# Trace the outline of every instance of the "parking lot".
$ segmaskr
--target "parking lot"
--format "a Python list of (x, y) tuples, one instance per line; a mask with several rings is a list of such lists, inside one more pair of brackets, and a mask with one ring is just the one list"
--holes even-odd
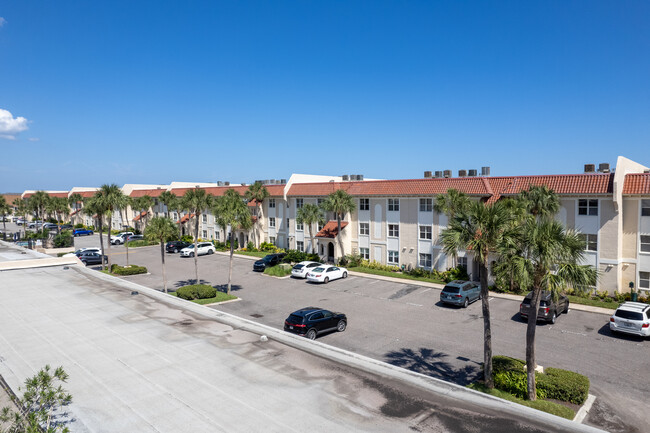
[[(320, 341), (439, 378), (466, 385), (479, 375), (483, 351), (483, 326), (480, 301), (465, 309), (445, 306), (439, 303), (440, 290), (407, 282), (399, 283), (357, 276), (324, 284), (314, 284), (289, 278), (277, 279), (252, 271), (252, 259), (235, 256), (233, 267), (233, 293), (242, 300), (210, 307), (281, 329), (289, 312), (305, 306), (316, 306), (346, 313), (349, 321), (348, 328), (344, 333), (333, 333), (319, 337)], [(650, 384), (646, 364), (649, 342), (638, 338), (610, 335), (607, 315), (573, 310), (566, 315), (561, 315), (555, 325), (539, 324), (537, 334), (537, 360), (539, 365), (570, 369), (586, 375), (591, 379), (591, 393), (598, 397), (586, 422), (613, 432), (644, 432), (648, 417), (645, 413), (645, 401)], [(519, 302), (507, 299), (491, 298), (493, 353), (525, 359), (525, 324), (518, 315)], [(151, 274), (126, 277), (131, 281), (162, 290), (160, 247), (129, 248), (129, 263), (146, 266)], [(217, 287), (227, 284), (229, 258), (223, 254), (198, 257), (201, 281)], [(166, 253), (168, 285), (173, 289), (194, 281), (194, 260)], [(124, 246), (111, 247), (114, 263), (126, 264), (126, 251)], [(100, 240), (95, 236), (75, 239), (76, 246), (98, 246)]]

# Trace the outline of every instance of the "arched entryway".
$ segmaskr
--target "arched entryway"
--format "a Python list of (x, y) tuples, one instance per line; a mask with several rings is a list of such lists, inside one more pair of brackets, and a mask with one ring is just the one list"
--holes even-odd
[(334, 245), (331, 241), (330, 243), (329, 241), (327, 249), (328, 252), (327, 256), (327, 260), (331, 262), (334, 262), (335, 259), (334, 254)]
[(240, 248), (246, 247), (244, 233), (242, 232), (239, 233), (239, 238), (238, 243)]

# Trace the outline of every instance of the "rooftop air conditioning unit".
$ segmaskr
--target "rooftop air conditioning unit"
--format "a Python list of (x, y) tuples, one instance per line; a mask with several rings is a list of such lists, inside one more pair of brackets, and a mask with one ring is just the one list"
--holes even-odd
[(359, 174), (358, 176), (357, 174), (357, 180), (362, 181), (364, 180), (364, 176), (363, 174)]
[(450, 170), (444, 170), (443, 175), (446, 178), (450, 178), (452, 175), (452, 171)]
[(490, 176), (490, 168), (489, 166), (485, 166), (481, 168), (481, 176)]
[(459, 170), (458, 172), (458, 176), (461, 177), (466, 177), (467, 175), (467, 171), (465, 170)]
[(281, 184), (286, 184), (287, 182), (287, 180), (285, 179), (281, 179)]
[(431, 178), (432, 176), (432, 172), (430, 171), (424, 171), (424, 178)]
[(437, 178), (441, 178), (443, 176), (443, 172), (441, 171), (435, 171), (435, 177)]
[(342, 175), (342, 181), (349, 181), (350, 179), (349, 180), (349, 175), (344, 175), (346, 174)]
[(477, 170), (475, 169), (472, 169), (468, 170), (468, 175), (471, 177), (476, 177), (477, 175)]
[(219, 186), (223, 186), (223, 181), (217, 181), (217, 185)]
[(584, 167), (584, 173), (594, 173), (595, 171), (595, 164), (585, 164)]
[(599, 166), (598, 171), (602, 173), (609, 173), (610, 171), (610, 164), (608, 163), (600, 163)]
[(230, 184), (230, 182), (229, 181), (225, 181), (224, 184), (225, 186), (229, 186)]

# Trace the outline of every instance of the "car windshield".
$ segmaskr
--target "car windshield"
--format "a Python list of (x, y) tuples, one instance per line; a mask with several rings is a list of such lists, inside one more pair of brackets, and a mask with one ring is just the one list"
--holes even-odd
[(271, 261), (274, 257), (275, 256), (268, 255), (266, 256), (261, 260), (267, 262)]
[(323, 272), (325, 268), (321, 267), (316, 267), (318, 268), (313, 269), (313, 272)]
[(615, 316), (618, 317), (633, 320), (639, 320), (639, 321), (643, 320), (643, 315), (641, 314), (643, 313), (624, 310), (618, 310), (615, 312)]
[(194, 244), (191, 244), (186, 247), (187, 248), (194, 248)]
[(293, 268), (293, 269), (298, 270), (302, 269), (305, 266), (301, 264), (296, 264)]
[(445, 286), (443, 290), (443, 292), (448, 293), (458, 293), (460, 292), (460, 288), (456, 287)]

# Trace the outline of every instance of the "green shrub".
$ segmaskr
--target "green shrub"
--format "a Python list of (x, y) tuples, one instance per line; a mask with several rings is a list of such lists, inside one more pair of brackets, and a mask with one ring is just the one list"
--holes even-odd
[(249, 251), (253, 251), (251, 252), (257, 251), (253, 242), (249, 241), (246, 246), (246, 250)]
[(55, 248), (65, 248), (73, 246), (73, 238), (70, 233), (69, 231), (64, 231), (54, 237), (53, 242)]
[(275, 252), (277, 249), (277, 248), (274, 244), (266, 242), (262, 242), (260, 246), (260, 250), (263, 251)]
[(118, 275), (129, 275), (144, 274), (148, 272), (147, 268), (143, 266), (131, 265), (127, 267), (123, 267), (116, 264), (111, 264), (111, 273)]
[(186, 242), (188, 242), (193, 243), (194, 241), (193, 237), (190, 235), (183, 235), (180, 240)]
[(360, 266), (363, 260), (361, 256), (358, 254), (352, 254), (347, 256), (346, 255), (347, 259), (348, 266), (352, 267), (356, 267)]
[(399, 272), (400, 268), (397, 266), (388, 265), (384, 265), (378, 262), (374, 261), (363, 260), (361, 263), (361, 267), (367, 267), (365, 268), (380, 270), (394, 272)]
[(153, 245), (157, 244), (157, 242), (153, 241), (149, 241), (145, 239), (129, 241), (127, 241), (129, 247), (139, 247)]
[(75, 229), (81, 229), (85, 228), (84, 224), (80, 223), (76, 224), (74, 226)]
[(216, 240), (213, 240), (212, 242), (215, 247), (216, 250), (219, 251), (226, 251), (229, 249), (227, 245), (226, 244)]
[(265, 274), (277, 277), (283, 277), (291, 274), (291, 266), (287, 264), (281, 264), (274, 266), (265, 268), (264, 272)]
[(527, 399), (527, 381), (526, 374), (521, 372), (506, 371), (493, 374), (494, 380), (494, 384), (496, 388), (509, 393), (519, 398), (523, 399)]
[(525, 362), (518, 359), (505, 356), (498, 355), (493, 357), (493, 373), (510, 371), (519, 372), (523, 372), (524, 370)]
[(295, 250), (286, 250), (286, 255), (283, 260), (283, 262), (288, 263), (298, 263), (302, 261), (321, 261), (317, 254), (306, 253), (301, 251)]
[(583, 404), (587, 397), (590, 385), (589, 379), (585, 376), (574, 372), (549, 367), (545, 369), (544, 374), (537, 374), (537, 388), (545, 391), (547, 398), (570, 402), (579, 405)]
[(209, 285), (203, 284), (195, 284), (193, 285), (183, 286), (176, 291), (178, 297), (186, 300), (203, 299), (214, 298), (217, 292), (216, 289)]
[(455, 280), (469, 280), (469, 277), (467, 273), (467, 269), (463, 266), (455, 266), (457, 267), (447, 269), (441, 276), (444, 281), (448, 283)]

